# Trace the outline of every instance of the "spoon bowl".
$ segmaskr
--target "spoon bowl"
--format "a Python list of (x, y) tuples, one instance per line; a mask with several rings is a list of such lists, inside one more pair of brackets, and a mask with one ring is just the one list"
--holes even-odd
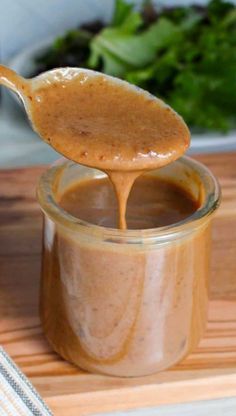
[(94, 71), (78, 68), (62, 68), (51, 70), (31, 79), (26, 80), (8, 68), (0, 66), (0, 82), (18, 94), (23, 103), (33, 128), (43, 140), (64, 156), (80, 164), (99, 169), (107, 173), (116, 192), (119, 208), (119, 225), (120, 229), (126, 229), (125, 213), (128, 197), (135, 180), (146, 170), (156, 169), (166, 165), (180, 157), (186, 150), (189, 145), (190, 139), (189, 131), (181, 117), (162, 101), (153, 96), (149, 93), (126, 82)]
[(189, 131), (181, 117), (162, 101), (144, 90), (119, 79), (90, 70), (82, 68), (58, 68), (43, 73), (31, 79), (25, 79), (6, 67), (0, 65), (0, 83), (14, 91), (23, 102), (27, 114), (33, 128), (43, 140), (64, 156), (78, 163), (106, 171), (143, 171), (147, 169), (154, 169), (165, 165), (181, 156), (186, 150), (189, 145), (190, 137)]

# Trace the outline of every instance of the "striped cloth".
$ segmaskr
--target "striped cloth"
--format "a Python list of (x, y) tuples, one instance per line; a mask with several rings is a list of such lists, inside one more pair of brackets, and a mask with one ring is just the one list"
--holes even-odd
[(29, 381), (18, 368), (3, 349), (0, 346), (0, 416), (52, 416), (52, 413)]

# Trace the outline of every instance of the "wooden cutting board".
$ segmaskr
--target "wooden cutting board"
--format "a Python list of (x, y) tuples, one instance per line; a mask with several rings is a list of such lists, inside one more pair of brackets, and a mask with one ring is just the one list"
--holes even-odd
[(210, 167), (218, 177), (223, 191), (223, 202), (214, 220), (213, 237), (213, 253), (209, 318), (206, 335), (194, 353), (173, 369), (162, 373), (142, 378), (124, 379), (89, 374), (80, 370), (63, 360), (50, 348), (43, 335), (38, 316), (38, 299), (40, 268), (42, 219), (35, 197), (35, 187), (39, 176), (45, 168), (35, 168), (0, 171), (0, 343), (29, 378), (50, 407), (56, 416), (69, 416), (88, 415), (107, 411), (127, 409), (198, 400), (232, 396), (236, 395), (236, 153), (217, 155), (205, 155), (197, 158)]

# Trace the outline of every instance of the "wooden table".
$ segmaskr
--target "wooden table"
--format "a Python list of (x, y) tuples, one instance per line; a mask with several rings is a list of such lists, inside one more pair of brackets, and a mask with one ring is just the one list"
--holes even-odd
[(37, 168), (0, 171), (0, 311), (1, 315), (0, 334), (0, 343), (30, 379), (55, 414), (59, 416), (87, 415), (107, 411), (144, 407), (198, 400), (232, 396), (236, 395), (236, 223), (236, 153), (221, 155), (205, 155), (197, 158), (209, 166), (219, 178), (223, 191), (223, 199), (222, 204), (214, 220), (213, 239), (213, 255), (211, 285), (211, 298), (208, 325), (206, 335), (195, 352), (173, 369), (153, 376), (131, 379), (115, 378), (89, 374), (62, 360), (57, 354), (53, 352), (43, 336), (38, 316), (38, 299), (42, 226), (41, 215), (35, 197), (35, 187), (38, 177), (45, 168)]

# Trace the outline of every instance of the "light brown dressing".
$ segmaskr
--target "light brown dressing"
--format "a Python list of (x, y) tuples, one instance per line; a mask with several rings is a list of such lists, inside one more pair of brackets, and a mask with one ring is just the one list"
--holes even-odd
[[(197, 344), (204, 331), (207, 312), (207, 283), (209, 262), (210, 232), (208, 221), (185, 235), (180, 233), (179, 238), (157, 243), (149, 243), (141, 238), (139, 242), (110, 240), (105, 228), (80, 225), (79, 230), (59, 224), (46, 217), (45, 224), (41, 301), (41, 317), (45, 333), (54, 349), (68, 360), (87, 370), (122, 376), (137, 376), (149, 374), (167, 368), (177, 362)], [(163, 179), (149, 173), (138, 178), (130, 194), (127, 207), (127, 223), (129, 229), (150, 228), (172, 224), (188, 218), (200, 205), (182, 185)], [(61, 188), (61, 171), (57, 170), (59, 177), (55, 177), (53, 195), (58, 205), (68, 213), (92, 224), (108, 227), (115, 227), (117, 208), (115, 194), (108, 178), (84, 179), (75, 183), (73, 179), (66, 184), (63, 179), (63, 192)], [(91, 228), (91, 234), (83, 233), (83, 229)], [(144, 233), (147, 237), (150, 231)]]
[(70, 80), (61, 80), (36, 89), (30, 107), (32, 121), (40, 135), (53, 147), (65, 156), (76, 162), (100, 169), (107, 173), (115, 189), (119, 207), (119, 227), (125, 230), (126, 226), (125, 216), (127, 199), (135, 179), (146, 170), (160, 167), (171, 162), (184, 153), (189, 144), (189, 132), (184, 123), (176, 113), (168, 107), (148, 94), (129, 87), (124, 83), (112, 81), (103, 75), (89, 76), (85, 73), (81, 74)]
[(119, 209), (119, 228), (126, 229), (126, 223), (125, 217), (127, 200), (135, 179), (145, 171), (158, 168), (175, 160), (183, 154), (189, 145), (190, 136), (188, 128), (180, 117), (169, 107), (159, 100), (149, 94), (126, 83), (94, 72), (66, 68), (49, 72), (32, 80), (25, 80), (7, 68), (0, 66), (0, 82), (15, 91), (19, 91), (24, 100), (27, 111), (34, 128), (44, 140), (59, 152), (68, 158), (76, 162), (105, 171), (114, 186), (117, 197)]
[[(198, 341), (203, 333), (207, 312), (207, 284), (209, 261), (209, 242), (210, 230), (208, 222), (173, 241), (143, 244), (141, 237), (139, 244), (113, 242), (92, 233), (88, 236), (61, 225), (45, 215), (45, 224), (41, 295), (41, 318), (45, 333), (53, 348), (64, 357), (85, 369), (114, 375), (127, 376), (144, 375), (167, 368), (180, 360)], [(107, 179), (78, 183), (57, 198), (57, 189), (54, 196), (64, 209), (73, 215), (92, 223), (114, 227), (117, 210), (114, 195), (118, 196), (119, 228), (126, 228), (126, 206), (128, 201), (127, 220), (129, 228), (152, 228), (180, 221), (193, 213), (199, 206), (184, 189), (149, 176), (137, 178), (147, 171), (165, 166), (180, 157), (189, 145), (190, 135), (185, 123), (173, 110), (147, 93), (111, 78), (84, 70), (68, 69), (56, 70), (31, 80), (25, 80), (0, 65), (0, 83), (19, 93), (23, 100), (32, 125), (42, 138), (63, 155), (81, 164), (97, 168), (107, 173), (114, 188), (114, 193)], [(136, 186), (130, 191), (136, 178)]]
[[(176, 223), (187, 218), (196, 211), (199, 205), (187, 191), (176, 184), (159, 179), (149, 174), (146, 174), (137, 179), (135, 186), (131, 190), (127, 206), (127, 225), (128, 229), (146, 229), (164, 226)], [(114, 191), (107, 177), (98, 179), (90, 179), (81, 181), (68, 188), (58, 201), (59, 205), (67, 212), (76, 217), (89, 223), (112, 228), (116, 228), (117, 210), (117, 205)]]

